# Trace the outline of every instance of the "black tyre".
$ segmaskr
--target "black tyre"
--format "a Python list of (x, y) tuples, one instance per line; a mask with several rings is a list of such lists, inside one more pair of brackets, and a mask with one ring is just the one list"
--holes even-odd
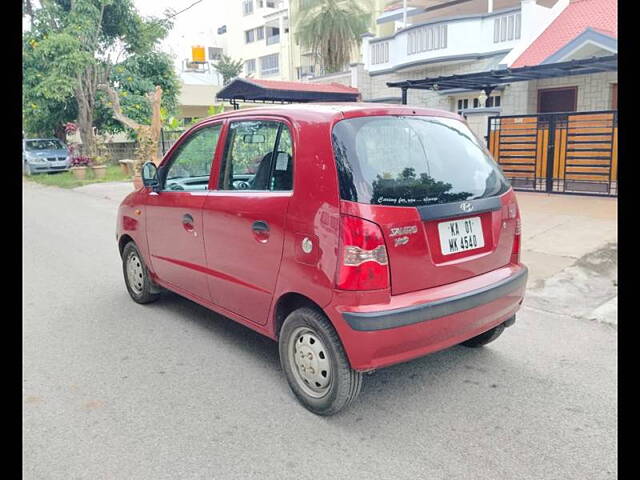
[(351, 368), (343, 348), (336, 332), (323, 313), (313, 309), (304, 307), (292, 312), (285, 320), (280, 333), (279, 342), (280, 361), (288, 382), (294, 394), (307, 409), (316, 414), (325, 416), (332, 415), (347, 407), (358, 395), (361, 388), (363, 375)]
[(486, 332), (461, 343), (461, 345), (468, 347), (475, 348), (483, 346), (497, 339), (501, 335), (505, 328), (503, 324), (497, 326)]
[(124, 248), (122, 254), (124, 278), (127, 289), (132, 299), (137, 303), (144, 304), (152, 302), (158, 299), (159, 295), (159, 288), (153, 282), (149, 276), (147, 268), (134, 242), (128, 242)]

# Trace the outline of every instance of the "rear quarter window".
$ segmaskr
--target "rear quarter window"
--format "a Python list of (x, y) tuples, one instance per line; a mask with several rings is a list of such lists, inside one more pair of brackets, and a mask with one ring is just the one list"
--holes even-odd
[(415, 206), (447, 203), (499, 195), (507, 191), (509, 184), (484, 146), (463, 122), (450, 118), (415, 116), (371, 116), (344, 120), (335, 124), (332, 134), (332, 140), (339, 178), (341, 198), (360, 203), (401, 206)]

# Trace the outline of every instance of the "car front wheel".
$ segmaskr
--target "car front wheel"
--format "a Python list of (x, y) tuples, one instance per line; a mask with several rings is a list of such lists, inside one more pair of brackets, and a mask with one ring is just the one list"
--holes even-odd
[(280, 361), (290, 387), (297, 398), (307, 409), (316, 414), (325, 416), (332, 415), (347, 407), (359, 394), (362, 383), (362, 373), (356, 371), (351, 368), (341, 343), (332, 325), (322, 313), (311, 308), (304, 307), (292, 312), (285, 320), (280, 333), (279, 342)]
[(123, 265), (123, 270), (126, 287), (132, 299), (137, 303), (144, 304), (152, 302), (158, 299), (160, 293), (156, 293), (157, 287), (149, 277), (148, 270), (136, 246), (133, 242), (129, 242), (124, 248), (122, 253)]

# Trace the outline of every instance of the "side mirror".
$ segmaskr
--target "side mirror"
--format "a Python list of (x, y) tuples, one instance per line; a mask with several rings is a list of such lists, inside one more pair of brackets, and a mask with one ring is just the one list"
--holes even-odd
[(156, 165), (152, 162), (147, 162), (143, 165), (141, 174), (144, 187), (150, 187), (154, 190), (159, 187), (159, 183)]

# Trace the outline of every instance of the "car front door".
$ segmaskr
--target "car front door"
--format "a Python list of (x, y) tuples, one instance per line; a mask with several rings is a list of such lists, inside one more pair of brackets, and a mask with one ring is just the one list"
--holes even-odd
[(147, 236), (152, 267), (159, 279), (171, 289), (179, 293), (187, 293), (205, 301), (210, 301), (207, 279), (203, 235), (202, 206), (207, 195), (211, 168), (221, 130), (222, 123), (204, 125), (189, 133), (172, 152), (159, 170), (160, 187), (158, 192), (149, 192), (146, 204), (146, 216)]
[(209, 270), (209, 286), (213, 301), (223, 308), (260, 324), (266, 323), (282, 255), (286, 215), (293, 188), (293, 144), (290, 126), (281, 120), (257, 119), (230, 121), (221, 158), (217, 186), (207, 194), (203, 206), (203, 215), (206, 259)]

